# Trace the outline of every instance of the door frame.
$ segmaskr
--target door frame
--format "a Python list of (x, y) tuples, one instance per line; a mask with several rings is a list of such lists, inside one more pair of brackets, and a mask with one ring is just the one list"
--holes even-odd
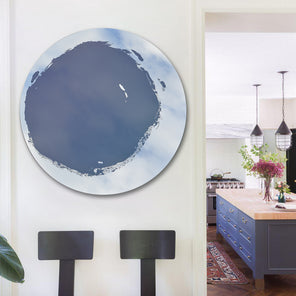
[[(4, 235), (10, 243), (12, 239), (12, 213), (12, 178), (11, 173), (12, 161), (12, 144), (11, 121), (12, 117), (11, 110), (11, 38), (11, 2), (8, 0), (0, 0), (0, 34), (1, 38), (0, 55), (1, 64), (0, 71), (0, 87), (1, 91), (0, 106), (0, 164), (0, 233)], [(10, 282), (0, 277), (0, 295), (11, 295), (12, 291), (12, 286)]]
[[(205, 31), (206, 14), (215, 13), (227, 13), (256, 14), (260, 13), (269, 14), (296, 14), (296, 5), (286, 5), (284, 8), (275, 1), (269, 5), (273, 4), (273, 8), (267, 8), (266, 3), (246, 5), (238, 3), (234, 5), (234, 2), (228, 1), (213, 1), (208, 4), (206, 0), (201, 1), (197, 0), (192, 0), (191, 6), (192, 16), (191, 14), (192, 42), (192, 55), (193, 61), (191, 69), (192, 84), (191, 96), (198, 99), (193, 101), (194, 115), (193, 123), (195, 132), (194, 155), (194, 160), (195, 168), (193, 176), (194, 191), (193, 208), (193, 296), (207, 296), (207, 276), (206, 259), (207, 237), (206, 210), (206, 188), (205, 184), (206, 176), (206, 118), (205, 114), (206, 110), (206, 97), (205, 58)], [(245, 6), (252, 5), (253, 9)]]

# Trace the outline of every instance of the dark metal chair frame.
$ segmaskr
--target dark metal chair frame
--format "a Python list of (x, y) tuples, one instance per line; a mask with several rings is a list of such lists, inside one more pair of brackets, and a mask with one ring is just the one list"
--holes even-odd
[(122, 230), (120, 233), (120, 253), (121, 259), (141, 259), (141, 296), (156, 296), (155, 281), (155, 259), (175, 259), (175, 244), (176, 236), (175, 231), (171, 230)]
[(74, 278), (75, 260), (89, 260), (93, 258), (94, 231), (47, 231), (38, 233), (38, 256), (39, 260), (60, 260), (59, 273), (59, 289), (58, 296), (74, 296)]

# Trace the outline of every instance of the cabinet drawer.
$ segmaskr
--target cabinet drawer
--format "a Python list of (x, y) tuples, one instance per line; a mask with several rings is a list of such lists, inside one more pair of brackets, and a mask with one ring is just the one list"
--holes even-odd
[(220, 215), (217, 215), (216, 220), (216, 224), (217, 228), (220, 227), (222, 227), (222, 222), (223, 224), (222, 219)]
[(253, 268), (254, 264), (254, 258), (252, 256), (251, 252), (248, 252), (250, 251), (246, 249), (243, 245), (239, 244), (238, 250), (239, 254), (241, 257), (250, 268)]
[(217, 230), (217, 234), (218, 232), (222, 234), (223, 234), (223, 229), (225, 229), (225, 227), (218, 218), (217, 216), (216, 224)]
[(251, 247), (254, 243), (254, 236), (247, 232), (243, 229), (240, 226), (239, 229), (239, 241), (246, 245)]
[(216, 212), (217, 214), (224, 215), (226, 214), (225, 209), (222, 209), (218, 207), (217, 211)]
[(227, 229), (226, 225), (223, 221), (222, 219), (222, 221), (218, 219), (217, 222), (217, 231), (221, 233), (225, 238), (227, 234)]
[(217, 209), (224, 213), (225, 211), (225, 204), (227, 202), (218, 195), (216, 196), (217, 204)]
[(235, 233), (229, 232), (227, 231), (225, 239), (226, 237), (226, 239), (232, 247), (232, 249), (233, 247), (236, 251), (239, 245), (237, 238), (234, 234)]
[(238, 224), (241, 229), (245, 231), (252, 236), (254, 236), (255, 227), (255, 223), (254, 220), (247, 215), (240, 211), (238, 213)]
[(237, 221), (238, 217), (238, 209), (229, 203), (227, 204), (226, 204), (225, 208), (227, 216), (232, 219), (232, 220)]
[(239, 227), (238, 226), (237, 221), (234, 220), (228, 216), (227, 221), (228, 228), (230, 232), (237, 232)]
[(218, 217), (222, 219), (220, 220), (223, 220), (226, 224), (227, 220), (227, 216), (226, 213), (220, 212), (218, 209), (217, 214), (217, 219)]

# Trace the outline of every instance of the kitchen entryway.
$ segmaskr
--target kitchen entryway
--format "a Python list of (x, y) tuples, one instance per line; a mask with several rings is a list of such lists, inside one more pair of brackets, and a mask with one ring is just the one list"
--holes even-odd
[[(296, 176), (296, 88), (294, 82), (296, 78), (296, 66), (294, 56), (296, 48), (296, 15), (274, 14), (208, 13), (206, 17), (205, 49), (206, 87), (206, 142), (207, 240), (215, 243), (208, 245), (209, 250), (217, 241), (217, 263), (209, 255), (208, 262), (208, 295), (240, 295), (280, 296), (296, 295), (296, 262), (294, 254), (294, 234), (296, 230), (296, 212), (291, 213), (289, 207), (296, 208), (295, 182)], [(280, 137), (288, 143), (290, 134), (280, 131), (279, 127), (284, 120), (293, 133), (291, 149), (286, 152), (290, 144), (280, 145), (279, 141)], [(287, 201), (291, 201), (278, 210), (278, 196), (289, 184), (292, 193), (285, 192)], [(221, 272), (213, 273), (213, 266), (221, 267)], [(278, 172), (273, 174), (273, 168), (278, 168)], [(264, 165), (270, 165), (270, 169), (265, 169)], [(287, 74), (284, 84), (283, 73)], [(259, 138), (254, 143), (254, 135)], [(220, 252), (224, 257), (219, 257)]]

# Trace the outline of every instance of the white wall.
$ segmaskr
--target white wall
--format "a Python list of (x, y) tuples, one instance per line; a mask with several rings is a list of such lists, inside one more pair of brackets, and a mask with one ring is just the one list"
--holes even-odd
[(231, 175), (225, 175), (225, 178), (231, 177), (232, 178), (236, 178), (244, 182), (245, 182), (245, 174), (244, 170), (241, 165), (242, 160), (241, 156), (238, 152), (241, 146), (245, 144), (245, 139), (207, 139), (206, 144), (207, 142), (207, 151), (206, 149), (207, 154), (206, 159), (207, 163), (207, 167), (206, 174), (209, 178), (212, 170), (216, 168), (220, 169), (224, 172), (231, 172)]
[[(12, 56), (13, 124), (13, 180), (14, 184), (13, 207), (13, 244), (18, 252), (26, 271), (26, 282), (22, 285), (14, 285), (13, 296), (50, 296), (57, 295), (58, 270), (58, 261), (37, 261), (37, 233), (41, 230), (95, 230), (94, 261), (78, 261), (76, 265), (75, 296), (90, 296), (95, 295), (126, 296), (139, 295), (140, 279), (139, 260), (121, 260), (119, 256), (119, 230), (124, 229), (175, 229), (177, 234), (176, 259), (171, 261), (165, 260), (157, 262), (157, 295), (184, 296), (193, 294), (192, 240), (193, 236), (192, 224), (193, 214), (192, 206), (193, 198), (193, 174), (194, 164), (191, 158), (193, 151), (192, 122), (188, 120), (187, 130), (181, 147), (176, 157), (165, 171), (153, 181), (137, 190), (113, 197), (95, 197), (75, 192), (57, 183), (46, 174), (33, 159), (24, 142), (19, 123), (19, 100), (24, 81), (31, 67), (40, 55), (57, 40), (75, 31), (95, 27), (111, 27), (130, 31), (138, 34), (156, 45), (169, 57), (183, 80), (185, 91), (189, 93), (190, 69), (190, 16), (189, 1), (180, 0), (176, 1), (163, 0), (139, 1), (134, 0), (112, 1), (105, 0), (95, 1), (54, 0), (46, 1), (30, 0), (26, 1), (14, 0), (12, 8), (12, 42), (14, 51)], [(192, 97), (187, 96), (189, 117), (190, 119)]]
[[(234, 139), (221, 138), (219, 139), (206, 139), (206, 175), (209, 179), (212, 170), (216, 168), (220, 169), (224, 172), (230, 171), (232, 175), (227, 175), (224, 177), (230, 177), (237, 178), (245, 183), (246, 188), (256, 188), (260, 185), (257, 179), (251, 176), (247, 176), (245, 171), (242, 167), (242, 157), (238, 152), (242, 145), (250, 145), (248, 138), (244, 139), (243, 138), (239, 139), (234, 138)], [(269, 145), (268, 151), (280, 153), (284, 156), (285, 153), (277, 150), (275, 144), (275, 130), (264, 130), (264, 143)], [(286, 177), (286, 174), (284, 172), (283, 181)]]
[[(158, 290), (160, 296), (177, 295), (206, 295), (205, 260), (205, 200), (204, 196), (205, 158), (205, 126), (203, 36), (205, 12), (296, 12), (296, 4), (294, 0), (281, 1), (277, 0), (176, 0), (148, 1), (124, 0), (118, 1), (96, 0), (63, 0), (39, 1), (1, 0), (11, 4), (12, 18), (12, 47), (10, 51), (12, 58), (12, 151), (12, 229), (13, 237), (12, 241), (20, 255), (26, 268), (26, 282), (23, 286), (14, 285), (13, 296), (56, 295), (57, 273), (57, 262), (38, 262), (37, 257), (37, 232), (41, 229), (92, 229), (96, 231), (95, 259), (90, 262), (78, 262), (76, 276), (76, 295), (132, 296), (139, 295), (139, 275), (137, 262), (119, 260), (118, 231), (123, 228), (175, 228), (177, 232), (177, 257), (175, 261), (165, 261), (157, 262)], [(158, 46), (173, 62), (182, 78), (186, 90), (189, 110), (187, 130), (182, 146), (176, 158), (166, 171), (154, 181), (139, 190), (109, 199), (89, 197), (69, 190), (50, 179), (38, 166), (29, 154), (21, 135), (18, 117), (18, 103), (23, 82), (27, 73), (40, 54), (59, 38), (78, 30), (91, 27), (111, 27), (124, 29), (140, 34)], [(2, 106), (10, 99), (8, 90), (1, 101)], [(1, 134), (1, 143), (8, 147)], [(10, 116), (7, 112), (6, 122), (10, 122)], [(10, 195), (6, 194), (3, 198), (10, 200)]]
[[(261, 99), (259, 104), (260, 112), (259, 121), (261, 129), (277, 129), (282, 121), (282, 99)], [(295, 98), (291, 99), (285, 99), (285, 120), (287, 124), (290, 129), (296, 127), (296, 119), (295, 115), (296, 111), (296, 99)]]

